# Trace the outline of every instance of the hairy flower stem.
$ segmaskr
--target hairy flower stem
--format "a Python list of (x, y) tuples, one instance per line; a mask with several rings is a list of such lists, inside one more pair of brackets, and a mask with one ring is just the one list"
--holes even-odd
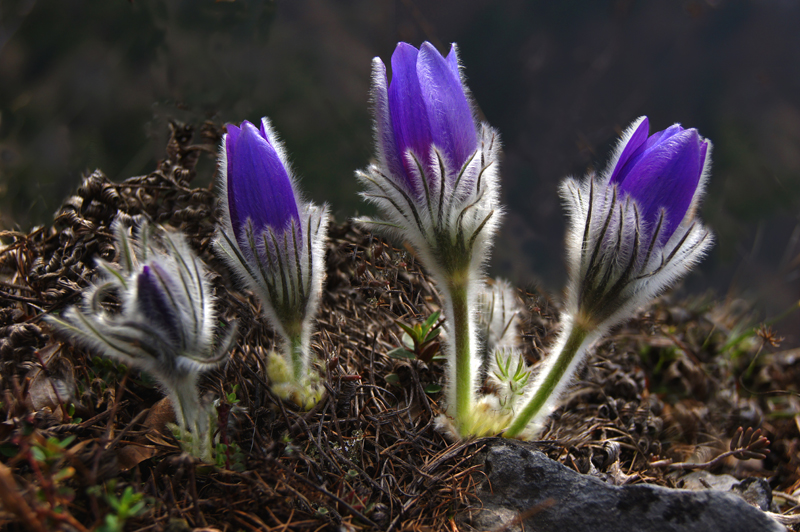
[(170, 395), (170, 399), (175, 413), (177, 424), (180, 430), (181, 442), (187, 445), (191, 442), (191, 454), (207, 462), (213, 462), (211, 450), (211, 435), (209, 431), (208, 413), (203, 408), (197, 391), (196, 379), (184, 385), (177, 385)]
[(519, 435), (531, 422), (542, 414), (549, 415), (549, 411), (542, 412), (542, 410), (562, 382), (570, 367), (576, 368), (572, 363), (576, 358), (580, 359), (588, 346), (587, 338), (590, 332), (587, 328), (573, 324), (565, 342), (555, 361), (545, 369), (547, 373), (533, 383), (539, 385), (526, 405), (513, 420), (502, 436), (509, 438), (513, 438)]
[(475, 375), (472, 367), (473, 347), (473, 333), (474, 328), (473, 317), (469, 307), (469, 277), (465, 275), (454, 275), (448, 280), (445, 298), (449, 307), (449, 312), (447, 316), (451, 323), (453, 357), (450, 362), (455, 367), (454, 378), (455, 389), (454, 412), (450, 412), (454, 417), (456, 426), (463, 437), (469, 435), (473, 424), (472, 411), (474, 404)]
[(305, 358), (303, 342), (301, 334), (291, 336), (288, 342), (289, 353), (292, 366), (292, 371), (296, 383), (302, 383), (305, 376), (304, 358)]

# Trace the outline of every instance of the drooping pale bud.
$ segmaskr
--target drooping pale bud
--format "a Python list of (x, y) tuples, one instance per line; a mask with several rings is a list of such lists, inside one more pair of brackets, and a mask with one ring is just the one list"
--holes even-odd
[(321, 396), (318, 374), (310, 371), (310, 341), (325, 273), (324, 251), (328, 220), (328, 206), (319, 207), (302, 200), (282, 145), (267, 119), (262, 117), (260, 128), (245, 120), (240, 127), (229, 125), (221, 146), (219, 191), (222, 215), (214, 242), (216, 249), (243, 283), (261, 300), (267, 320), (284, 341), (283, 357), (273, 354), (267, 363), (274, 390), (283, 398), (290, 399), (302, 407), (311, 407)]
[(503, 212), (499, 202), (498, 167), (499, 137), (487, 124), (476, 124), (467, 90), (461, 78), (455, 44), (445, 58), (427, 41), (418, 49), (406, 43), (399, 43), (392, 57), (392, 80), (388, 82), (384, 63), (378, 58), (373, 59), (372, 94), (375, 115), (376, 163), (356, 175), (365, 188), (362, 196), (379, 208), (386, 220), (360, 219), (362, 223), (379, 228), (411, 244), (443, 293), (448, 331), (448, 382), (446, 387), (448, 414), (454, 418), (456, 430), (462, 435), (473, 434), (471, 414), (479, 377), (479, 362), (474, 316), (475, 299), (483, 283), (483, 265), (488, 260), (493, 237)]
[[(200, 374), (216, 367), (222, 362), (235, 337), (236, 325), (229, 326), (227, 336), (215, 348), (214, 333), (216, 320), (215, 301), (209, 282), (206, 268), (193, 252), (181, 234), (159, 228), (154, 232), (145, 222), (130, 236), (128, 226), (116, 219), (113, 226), (120, 265), (98, 260), (100, 279), (85, 291), (81, 306), (68, 308), (61, 317), (47, 316), (46, 320), (55, 328), (94, 352), (151, 374), (170, 396), (184, 443), (193, 454), (206, 461), (211, 461), (211, 435), (208, 409), (202, 405), (197, 389)], [(111, 313), (103, 307), (102, 303), (108, 293), (115, 293), (121, 302), (121, 313)]]
[(534, 437), (557, 404), (557, 400), (585, 358), (588, 349), (613, 326), (630, 317), (637, 308), (646, 304), (681, 278), (703, 257), (714, 239), (695, 216), (710, 169), (711, 142), (702, 138), (695, 129), (684, 129), (678, 124), (649, 136), (647, 117), (641, 117), (625, 132), (606, 171), (600, 176), (591, 175), (581, 182), (571, 177), (564, 181), (561, 190), (569, 215), (567, 246), (569, 276), (566, 307), (562, 317), (562, 330), (550, 356), (546, 359), (532, 384), (526, 405), (514, 419), (504, 435)]

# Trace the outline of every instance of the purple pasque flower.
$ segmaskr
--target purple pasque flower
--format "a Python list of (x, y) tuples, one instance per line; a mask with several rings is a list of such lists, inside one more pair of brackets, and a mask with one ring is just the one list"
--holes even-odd
[(483, 423), (474, 410), (481, 377), (475, 306), (477, 297), (484, 284), (484, 266), (489, 257), (493, 238), (503, 213), (499, 200), (499, 135), (487, 123), (476, 124), (466, 88), (461, 79), (455, 44), (445, 58), (427, 41), (418, 49), (400, 42), (391, 58), (392, 76), (389, 84), (384, 63), (378, 58), (373, 59), (372, 96), (375, 120), (376, 162), (356, 174), (365, 189), (361, 196), (378, 206), (383, 219), (359, 218), (360, 222), (411, 244), (441, 291), (451, 342), (447, 342), (448, 370), (446, 391), (449, 416), (453, 419), (454, 432), (463, 436), (480, 434)]
[[(147, 223), (140, 223), (133, 232), (122, 220), (116, 220), (113, 225), (118, 253), (122, 259), (119, 265), (97, 260), (101, 278), (85, 292), (82, 305), (66, 309), (62, 320), (54, 320), (57, 326), (71, 333), (84, 344), (108, 357), (151, 373), (168, 388), (173, 388), (172, 381), (184, 379), (203, 368), (214, 367), (225, 353), (216, 353), (214, 349), (214, 332), (216, 320), (215, 302), (205, 266), (191, 249), (181, 234), (157, 226), (155, 233)], [(112, 314), (100, 304), (109, 292), (116, 293), (121, 301), (122, 312)]]
[(678, 124), (648, 136), (649, 120), (645, 116), (635, 128), (620, 151), (609, 180), (609, 184), (616, 185), (621, 193), (629, 195), (635, 199), (642, 219), (653, 226), (659, 218), (661, 209), (665, 211), (659, 240), (662, 244), (670, 238), (686, 215), (698, 189), (707, 159), (709, 142), (700, 137), (696, 129), (684, 129)]
[(418, 161), (425, 172), (432, 172), (435, 165), (435, 160), (431, 151), (434, 146), (439, 149), (449, 167), (458, 171), (472, 157), (478, 146), (478, 135), (466, 89), (461, 80), (456, 49), (453, 44), (446, 59), (428, 42), (423, 43), (419, 50), (410, 44), (400, 42), (391, 57), (392, 77), (388, 92), (388, 103), (395, 146), (384, 146), (390, 165), (396, 174), (404, 180), (407, 188), (415, 194), (422, 194)]
[(283, 360), (269, 365), (283, 368), (271, 375), (273, 387), (282, 397), (293, 400), (301, 406), (311, 407), (319, 397), (318, 377), (310, 369), (310, 339), (319, 302), (325, 271), (324, 257), (328, 218), (327, 206), (318, 207), (301, 199), (283, 147), (267, 118), (262, 118), (260, 128), (246, 121), (239, 127), (229, 125), (220, 150), (220, 173), (219, 190), (222, 215), (214, 242), (217, 253), (226, 261), (242, 283), (252, 290), (261, 301), (264, 314), (283, 341)]
[(710, 166), (711, 144), (692, 129), (685, 130), (678, 124), (648, 137), (648, 119), (642, 116), (625, 132), (605, 173), (600, 176), (591, 175), (581, 182), (569, 177), (562, 185), (561, 192), (566, 204), (570, 220), (566, 243), (570, 276), (561, 331), (550, 355), (544, 360), (530, 385), (524, 406), (519, 409), (504, 433), (506, 437), (536, 438), (579, 368), (583, 365), (592, 345), (603, 337), (611, 327), (630, 317), (637, 308), (646, 304), (681, 278), (703, 257), (713, 240), (710, 234), (694, 216)]
[[(133, 232), (119, 217), (112, 226), (116, 239), (119, 265), (97, 260), (100, 279), (85, 290), (81, 304), (67, 309), (60, 318), (52, 315), (46, 317), (49, 324), (89, 350), (150, 374), (170, 397), (182, 435), (192, 432), (190, 452), (207, 461), (211, 461), (211, 453), (207, 406), (201, 400), (196, 387), (200, 374), (218, 366), (224, 359), (235, 338), (236, 324), (229, 326), (225, 340), (214, 342), (216, 323), (215, 298), (211, 289), (208, 271), (181, 234), (157, 227), (154, 232), (147, 223), (140, 223)], [(121, 300), (121, 311), (112, 313), (101, 304), (111, 292)]]
[(476, 272), (486, 259), (502, 210), (499, 204), (498, 156), (500, 148), (499, 134), (485, 123), (476, 124), (467, 90), (461, 79), (456, 45), (445, 58), (427, 41), (419, 48), (400, 42), (391, 57), (392, 75), (389, 83), (384, 62), (378, 57), (373, 59), (372, 98), (374, 106), (377, 162), (356, 175), (367, 190), (361, 195), (378, 206), (387, 220), (359, 219), (364, 223), (383, 228), (408, 241), (415, 247), (430, 270), (440, 280), (457, 270), (471, 269)]
[(281, 335), (300, 328), (300, 324), (316, 312), (315, 303), (324, 273), (323, 252), (327, 220), (327, 207), (320, 208), (301, 199), (283, 147), (267, 118), (262, 118), (260, 128), (245, 120), (239, 128), (230, 124), (222, 143), (220, 166), (221, 171), (220, 188), (222, 215), (215, 242), (218, 250), (239, 276), (266, 304), (266, 313)]
[(231, 124), (227, 125), (228, 132), (225, 139), (227, 200), (233, 232), (239, 242), (246, 240), (246, 228), (248, 219), (254, 232), (259, 233), (268, 227), (277, 232), (281, 232), (293, 222), (299, 226), (299, 213), (297, 200), (285, 162), (271, 141), (263, 121), (259, 130), (250, 121), (244, 121), (239, 128)]
[(694, 216), (710, 169), (711, 142), (701, 137), (695, 129), (685, 129), (678, 125), (648, 136), (648, 119), (642, 116), (626, 130), (606, 171), (601, 177), (590, 176), (581, 183), (570, 177), (561, 188), (570, 214), (570, 232), (567, 243), (570, 271), (569, 303), (576, 317), (594, 324), (612, 325), (671, 285), (701, 259), (713, 240), (710, 234)]

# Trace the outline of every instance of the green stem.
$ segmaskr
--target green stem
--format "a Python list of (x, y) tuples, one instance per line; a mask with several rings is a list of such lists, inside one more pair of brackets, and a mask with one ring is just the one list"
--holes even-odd
[(589, 333), (588, 329), (578, 326), (573, 326), (564, 345), (553, 364), (547, 369), (540, 386), (535, 391), (530, 400), (514, 419), (504, 433), (503, 437), (512, 438), (518, 436), (529, 424), (534, 418), (539, 416), (542, 409), (560, 383), (575, 357), (584, 350), (583, 345)]
[(296, 383), (301, 383), (305, 377), (304, 350), (301, 333), (290, 337), (289, 340), (289, 351), (293, 375)]
[(462, 437), (469, 435), (472, 425), (472, 409), (474, 402), (473, 368), (471, 368), (472, 356), (471, 333), (472, 328), (468, 297), (468, 276), (460, 276), (462, 280), (449, 283), (448, 288), (452, 313), (447, 318), (451, 320), (455, 360), (449, 362), (455, 365), (455, 411), (453, 415), (457, 427)]

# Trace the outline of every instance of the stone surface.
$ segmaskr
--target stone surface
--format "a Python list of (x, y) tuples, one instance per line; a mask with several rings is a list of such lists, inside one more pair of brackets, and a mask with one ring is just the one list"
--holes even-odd
[(737, 495), (717, 490), (677, 490), (644, 484), (621, 486), (609, 485), (594, 477), (579, 474), (531, 449), (530, 445), (504, 440), (499, 440), (491, 444), (484, 465), (486, 479), (479, 493), (484, 508), (473, 510), (463, 521), (475, 530), (488, 531), (498, 529), (509, 531), (524, 530), (519, 522), (521, 517), (525, 530), (541, 532), (628, 532), (632, 531), (651, 532), (785, 532), (785, 528)]
[(739, 496), (752, 505), (766, 511), (772, 510), (772, 492), (768, 482), (764, 479), (753, 477), (747, 478), (741, 481), (730, 475), (714, 475), (705, 471), (696, 471), (681, 477), (682, 487), (692, 490), (711, 489), (727, 491)]

